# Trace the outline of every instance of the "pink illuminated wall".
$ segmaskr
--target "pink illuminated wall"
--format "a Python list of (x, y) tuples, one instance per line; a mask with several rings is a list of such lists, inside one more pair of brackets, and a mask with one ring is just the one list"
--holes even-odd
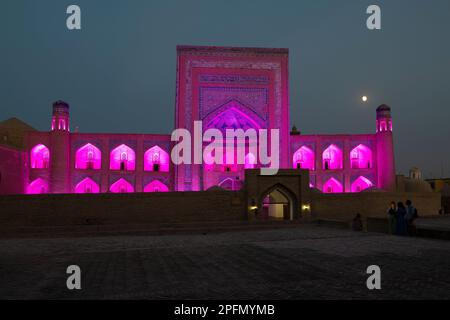
[(351, 187), (351, 191), (354, 192), (360, 192), (373, 186), (373, 183), (368, 179), (362, 176), (361, 176), (355, 180), (352, 184)]
[(323, 169), (326, 170), (331, 170), (342, 169), (343, 165), (343, 161), (342, 150), (335, 145), (331, 144), (328, 148), (324, 150), (322, 157), (323, 163)]
[(111, 151), (110, 156), (110, 170), (135, 171), (135, 166), (136, 160), (135, 151), (126, 145), (122, 144)]
[(169, 168), (170, 160), (168, 153), (166, 152), (158, 146), (154, 146), (146, 151), (144, 155), (144, 171), (152, 171), (169, 172)]
[(343, 191), (343, 187), (341, 183), (339, 181), (334, 178), (330, 178), (323, 186), (323, 193), (342, 193)]
[(236, 172), (238, 171), (237, 158), (237, 153), (235, 152), (231, 152), (225, 151), (223, 161), (224, 165), (221, 166), (223, 172)]
[(101, 152), (98, 148), (91, 144), (87, 144), (77, 150), (75, 160), (75, 169), (92, 169), (96, 170), (101, 169)]
[(134, 187), (126, 180), (122, 178), (120, 179), (111, 185), (110, 190), (111, 192), (116, 193), (129, 193), (134, 192)]
[(145, 192), (168, 192), (169, 190), (167, 186), (163, 183), (158, 180), (154, 180), (145, 186), (144, 191)]
[(38, 144), (31, 150), (30, 154), (31, 168), (40, 169), (48, 168), (49, 166), (49, 160), (50, 154), (49, 150), (46, 146), (42, 144)]
[(225, 179), (219, 183), (219, 187), (220, 187), (226, 190), (235, 190), (234, 186), (234, 182), (231, 178), (227, 178)]
[(204, 155), (204, 169), (209, 172), (214, 170), (214, 156), (210, 153), (208, 153)]
[(315, 170), (315, 156), (313, 151), (309, 148), (305, 146), (303, 146), (295, 152), (293, 156), (293, 167), (296, 169), (304, 169)]
[(79, 193), (77, 194), (84, 193), (99, 193), (100, 191), (100, 189), (97, 183), (90, 178), (88, 177), (86, 178), (76, 185), (75, 189), (75, 193)]
[(49, 189), (48, 183), (46, 180), (39, 178), (29, 184), (27, 190), (27, 194), (43, 194), (48, 193)]
[(245, 158), (245, 169), (251, 169), (255, 168), (256, 162), (256, 158), (252, 153), (248, 153)]
[(350, 152), (351, 168), (353, 169), (372, 168), (372, 152), (370, 148), (362, 144), (361, 144), (356, 147)]

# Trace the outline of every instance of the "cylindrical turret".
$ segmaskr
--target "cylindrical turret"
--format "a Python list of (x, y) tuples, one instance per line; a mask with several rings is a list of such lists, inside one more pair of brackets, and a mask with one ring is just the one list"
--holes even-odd
[(396, 177), (395, 162), (393, 142), (391, 108), (388, 106), (383, 104), (377, 108), (376, 113), (376, 136), (377, 148), (378, 188), (388, 191), (395, 191), (396, 187)]
[(53, 103), (52, 123), (51, 126), (51, 131), (65, 131), (69, 132), (70, 131), (69, 126), (69, 104), (63, 101), (59, 100)]
[(52, 128), (50, 135), (50, 193), (70, 193), (70, 174), (69, 170), (70, 158), (70, 151), (69, 114), (69, 104), (60, 100), (53, 103)]

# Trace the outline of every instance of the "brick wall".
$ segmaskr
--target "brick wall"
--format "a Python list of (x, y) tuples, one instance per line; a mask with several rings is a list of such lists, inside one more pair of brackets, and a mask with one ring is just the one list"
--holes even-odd
[(55, 226), (61, 226), (87, 224), (146, 224), (180, 222), (211, 221), (244, 220), (245, 203), (242, 192), (211, 191), (209, 192), (160, 193), (108, 194), (79, 194), (17, 195), (0, 197), (0, 227)]
[(407, 199), (411, 200), (418, 211), (420, 216), (430, 216), (438, 214), (441, 203), (441, 199), (440, 194), (434, 193), (399, 193), (377, 192), (365, 192), (357, 194), (312, 194), (312, 209), (315, 216), (319, 218), (337, 219), (350, 221), (359, 212), (364, 218), (369, 217), (375, 217), (382, 218), (386, 217), (388, 207), (391, 201), (403, 201), (404, 204)]
[(449, 214), (450, 214), (450, 197), (445, 197), (443, 196), (441, 200), (442, 202), (442, 207), (444, 211), (444, 213)]
[(24, 167), (26, 159), (26, 153), (16, 149), (5, 146), (0, 146), (0, 195), (7, 194), (20, 194), (24, 193), (24, 175), (25, 169)]

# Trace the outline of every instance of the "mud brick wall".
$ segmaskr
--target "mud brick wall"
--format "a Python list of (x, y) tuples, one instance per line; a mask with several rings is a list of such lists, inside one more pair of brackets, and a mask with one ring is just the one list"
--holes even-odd
[(241, 220), (245, 219), (245, 203), (242, 192), (215, 191), (205, 192), (160, 193), (110, 194), (59, 194), (37, 195), (24, 195), (4, 196), (0, 197), (0, 227), (24, 226), (61, 226), (87, 224), (140, 224), (207, 221), (222, 221)]

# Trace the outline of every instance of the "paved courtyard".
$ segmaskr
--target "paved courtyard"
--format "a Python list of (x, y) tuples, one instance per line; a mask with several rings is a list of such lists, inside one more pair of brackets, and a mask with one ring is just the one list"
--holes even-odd
[[(295, 228), (253, 231), (245, 231), (200, 235), (130, 236), (93, 238), (0, 240), (0, 299), (6, 299), (348, 299), (411, 299), (450, 299), (450, 241), (405, 238), (369, 233), (359, 233), (310, 225), (302, 225)], [(79, 265), (82, 271), (82, 291), (69, 291), (66, 287), (66, 267), (73, 264)], [(366, 267), (375, 264), (382, 268), (382, 291), (369, 291), (366, 287)]]

